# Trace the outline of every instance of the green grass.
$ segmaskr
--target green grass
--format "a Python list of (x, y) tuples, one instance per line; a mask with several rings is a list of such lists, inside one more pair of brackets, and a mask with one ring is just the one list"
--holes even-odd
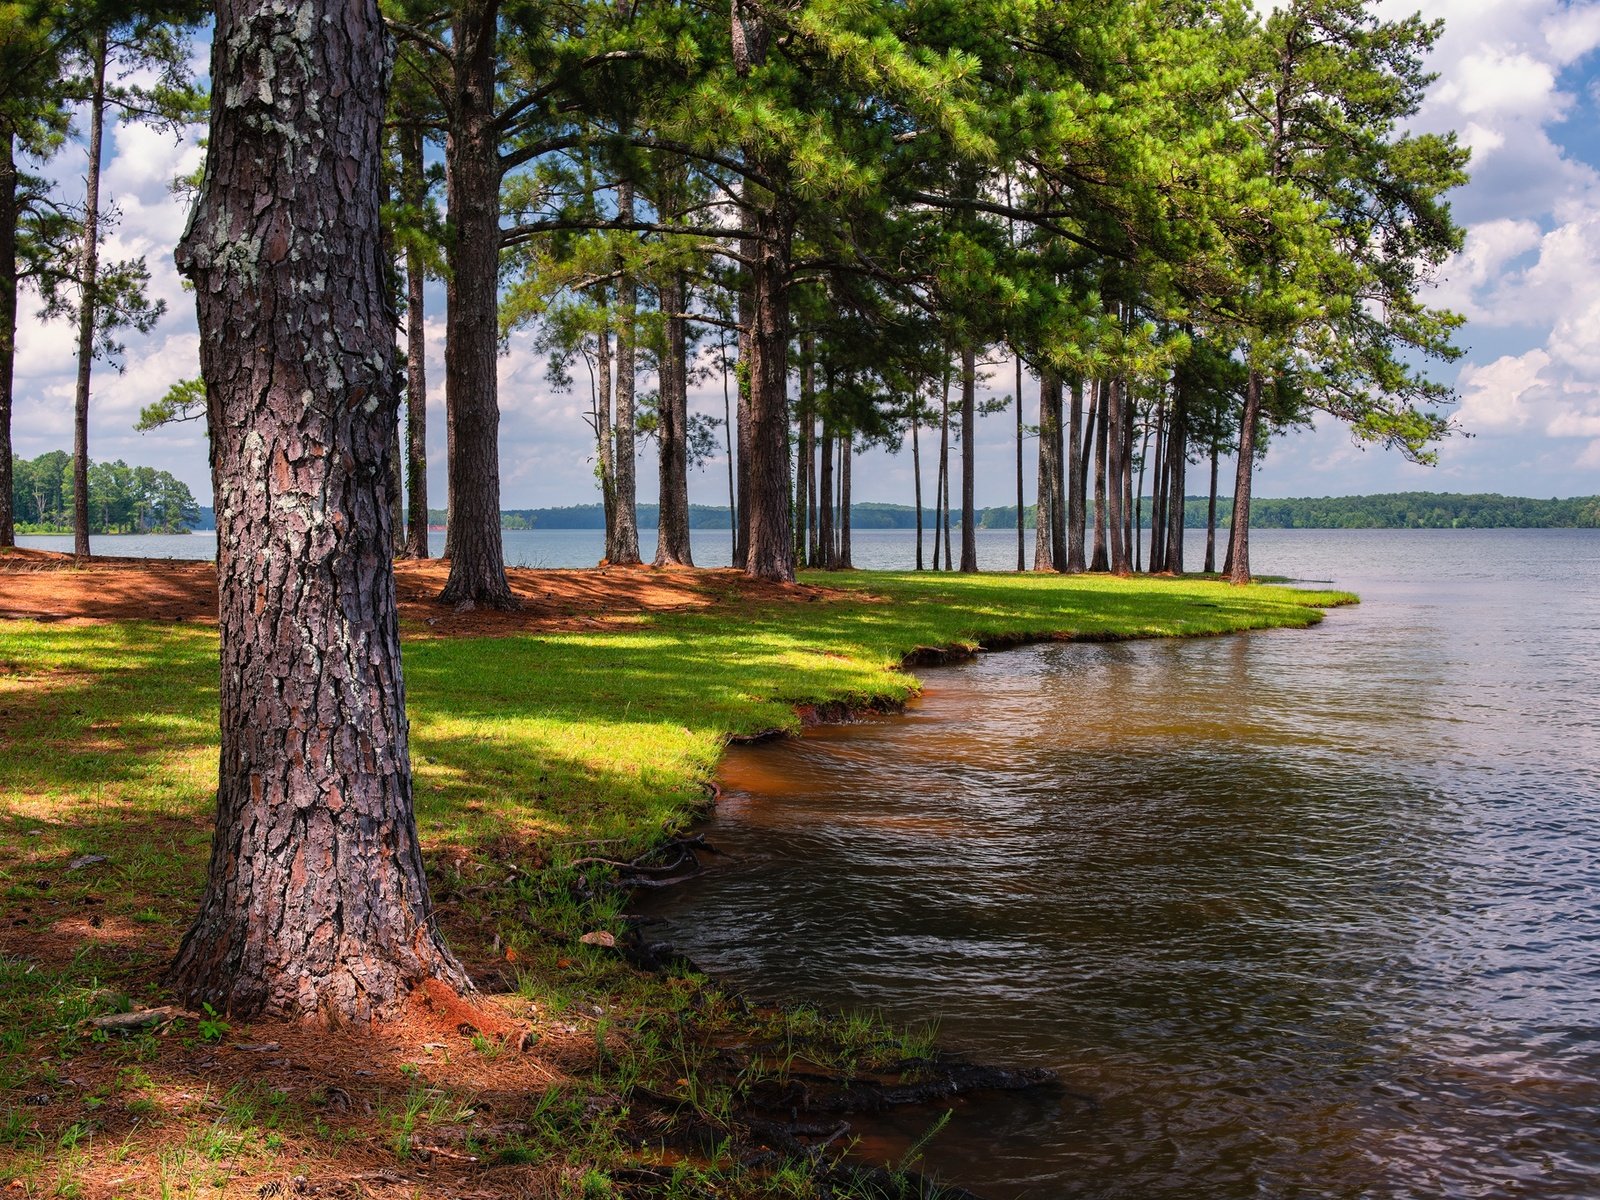
[[(704, 1114), (726, 1114), (747, 1081), (700, 1074), (716, 1057), (704, 1029), (744, 1023), (743, 1036), (765, 1048), (750, 1070), (780, 1079), (796, 1056), (848, 1070), (924, 1055), (927, 1037), (797, 1012), (758, 1015), (682, 979), (637, 976), (612, 953), (576, 943), (585, 929), (621, 929), (622, 896), (565, 866), (585, 854), (627, 859), (695, 820), (727, 739), (799, 727), (796, 705), (900, 703), (918, 686), (897, 664), (913, 649), (1064, 635), (1092, 639), (1206, 634), (1313, 623), (1348, 595), (1273, 587), (1232, 588), (1217, 581), (845, 573), (804, 579), (848, 594), (842, 598), (656, 614), (612, 631), (464, 638), (407, 637), (405, 655), (418, 819), (446, 931), (484, 956), (490, 939), (512, 951), (520, 991), (545, 1014), (587, 1013), (597, 1001), (607, 1014), (595, 1028), (602, 1067), (590, 1091), (624, 1098), (639, 1079), (681, 1094)], [(165, 1000), (156, 981), (198, 899), (209, 844), (217, 749), (217, 650), (214, 630), (185, 624), (128, 623), (74, 626), (0, 622), (0, 910), (12, 955), (0, 963), (0, 1164), (0, 1187), (17, 1177), (42, 1186), (103, 1138), (95, 1112), (46, 1132), (12, 1103), (21, 1096), (62, 1091), (60, 1064), (92, 1050), (78, 1023), (86, 1016)], [(164, 1148), (164, 1172), (227, 1155), (263, 1160), (297, 1127), (291, 1106), (239, 1093), (198, 1138)], [(145, 1128), (162, 1126), (147, 1076), (162, 1049), (147, 1035), (102, 1048), (125, 1074), (105, 1102)], [(571, 1143), (569, 1122), (538, 1145), (567, 1145), (576, 1168), (622, 1152), (610, 1125), (599, 1142)], [(34, 963), (29, 940), (47, 935), (78, 939), (69, 964)], [(168, 1035), (201, 1048), (229, 1034), (213, 1017)], [(417, 1116), (405, 1103), (387, 1131), (397, 1149)], [(103, 853), (109, 861), (69, 873), (72, 858)], [(522, 1154), (515, 1144), (485, 1153)]]

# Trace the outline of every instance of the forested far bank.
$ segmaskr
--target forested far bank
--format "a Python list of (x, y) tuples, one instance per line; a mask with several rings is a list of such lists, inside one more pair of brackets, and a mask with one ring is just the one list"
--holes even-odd
[[(161, 534), (186, 533), (202, 524), (202, 514), (188, 486), (166, 471), (144, 466), (131, 466), (120, 459), (113, 462), (90, 462), (87, 472), (89, 532), (96, 534)], [(24, 534), (72, 533), (73, 527), (73, 456), (64, 451), (51, 451), (32, 460), (12, 456), (11, 498), (17, 531)]]
[[(1251, 528), (1343, 529), (1460, 528), (1600, 528), (1600, 496), (1542, 499), (1498, 495), (1415, 492), (1342, 497), (1254, 499), (1250, 516)], [(602, 504), (501, 511), (503, 530), (602, 530), (607, 526)], [(912, 506), (883, 503), (852, 504), (850, 521), (854, 529), (915, 529), (917, 513)], [(690, 505), (689, 527), (698, 530), (729, 530), (733, 524), (728, 507)], [(1011, 529), (1016, 525), (1016, 507), (998, 506), (976, 510), (978, 529)], [(1185, 526), (1203, 530), (1207, 522), (1208, 497), (1185, 497)], [(657, 528), (659, 513), (657, 505), (639, 505), (638, 520), (641, 528)], [(1232, 518), (1232, 498), (1218, 496), (1216, 521), (1225, 526)], [(1151, 528), (1152, 500), (1144, 497), (1139, 528)], [(446, 522), (445, 510), (429, 510), (430, 524), (442, 528)], [(1030, 504), (1024, 511), (1024, 527), (1035, 529), (1036, 507)], [(934, 509), (922, 510), (923, 527), (930, 530), (937, 524)], [(951, 522), (959, 528), (960, 513), (954, 513)]]

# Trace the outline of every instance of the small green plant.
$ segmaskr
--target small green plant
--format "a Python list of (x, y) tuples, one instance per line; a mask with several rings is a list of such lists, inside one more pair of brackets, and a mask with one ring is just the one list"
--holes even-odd
[(204, 1015), (196, 1023), (201, 1040), (208, 1042), (220, 1042), (231, 1029), (231, 1024), (207, 1001), (203, 1006)]

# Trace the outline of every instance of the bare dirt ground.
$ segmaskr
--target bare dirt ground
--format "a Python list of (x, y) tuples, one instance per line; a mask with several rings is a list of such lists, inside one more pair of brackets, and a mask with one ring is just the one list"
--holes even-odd
[[(484, 608), (454, 609), (435, 602), (448, 574), (449, 563), (438, 560), (397, 560), (395, 569), (401, 620), (411, 634), (481, 635), (582, 630), (628, 624), (649, 613), (719, 608), (738, 610), (759, 604), (816, 601), (845, 595), (828, 589), (754, 581), (734, 569), (711, 570), (602, 567), (583, 569), (508, 569), (508, 578), (522, 608), (507, 613)], [(139, 620), (215, 623), (218, 605), (216, 569), (208, 562), (100, 557), (82, 560), (51, 551), (12, 549), (0, 551), (0, 618), (84, 622)]]

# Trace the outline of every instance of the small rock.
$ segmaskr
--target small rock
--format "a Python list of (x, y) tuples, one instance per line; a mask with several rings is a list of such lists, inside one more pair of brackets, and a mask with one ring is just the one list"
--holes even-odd
[(99, 854), (85, 854), (72, 859), (66, 868), (68, 872), (77, 871), (95, 865), (109, 861), (108, 856)]
[(615, 936), (608, 931), (592, 931), (581, 936), (579, 940), (582, 944), (610, 948), (614, 948), (616, 944)]

